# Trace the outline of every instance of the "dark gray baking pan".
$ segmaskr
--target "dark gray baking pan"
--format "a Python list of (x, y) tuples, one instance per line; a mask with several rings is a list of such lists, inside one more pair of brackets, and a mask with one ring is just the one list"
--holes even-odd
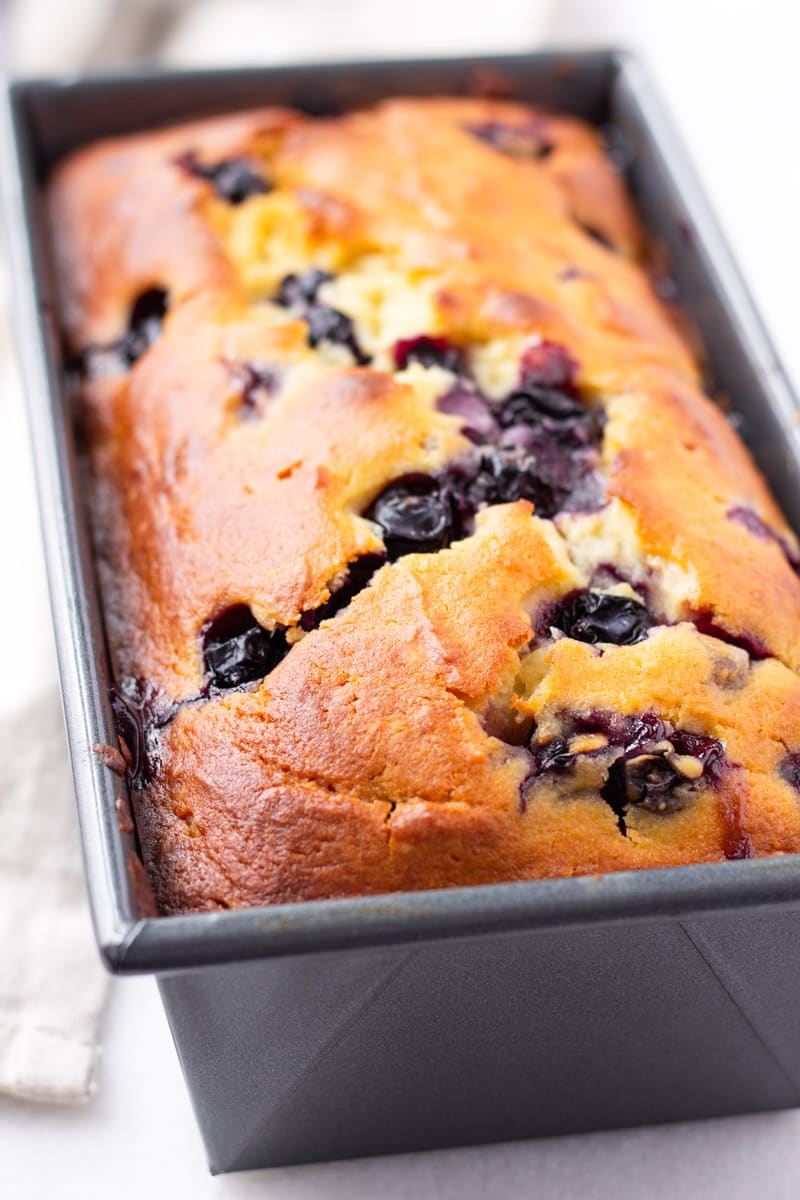
[(41, 208), (41, 183), (55, 159), (84, 142), (190, 115), (277, 102), (324, 113), (397, 93), (460, 93), (499, 73), (518, 96), (612, 125), (627, 149), (627, 172), (649, 226), (668, 246), (679, 297), (704, 336), (715, 384), (742, 414), (749, 443), (793, 524), (800, 529), (800, 449), (794, 397), (659, 103), (637, 61), (621, 52), (445, 61), (358, 64), (16, 83), (8, 90), (5, 186), (16, 275), (14, 298), (27, 385), (63, 691), (89, 887), (100, 952), (111, 971), (156, 973), (213, 1172), (788, 1107), (800, 1103), (800, 856), (571, 879), (160, 918), (147, 915), (150, 902), (130, 823), (125, 786), (91, 754), (94, 743), (115, 741), (108, 701), (109, 669), (79, 481), (71, 416), (61, 380), (58, 324)]

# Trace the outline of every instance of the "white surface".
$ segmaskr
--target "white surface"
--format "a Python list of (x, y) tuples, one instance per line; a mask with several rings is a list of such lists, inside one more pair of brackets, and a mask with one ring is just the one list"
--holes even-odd
[[(366, 1200), (524, 1198), (550, 1200), (685, 1197), (707, 1200), (796, 1200), (800, 1193), (800, 1112), (346, 1164), (209, 1178), (155, 988), (151, 980), (117, 981), (108, 1016), (98, 1095), (81, 1111), (58, 1111), (0, 1101), (0, 1195), (15, 1200), (105, 1196), (127, 1200), (146, 1192), (149, 1197), (294, 1200)], [(643, 48), (668, 99), (711, 197), (788, 367), (800, 381), (800, 339), (796, 338), (797, 282), (800, 277), (800, 82), (796, 67), (800, 18), (793, 0), (669, 0), (559, 0), (551, 41), (563, 43), (622, 43)], [(1, 393), (0, 512), (6, 514), (0, 538), (0, 561), (15, 563), (15, 586), (0, 588), (2, 628), (16, 631), (3, 639), (4, 678), (24, 678), (31, 661), (48, 662), (49, 643), (26, 512), (32, 496), (25, 472), (19, 414), (5, 412)], [(409, 8), (394, 0), (386, 5), (386, 54), (403, 49), (397, 22), (409, 19)], [(469, 4), (459, 5), (458, 49), (468, 47)], [(496, 4), (492, 48), (498, 47), (508, 5)], [(526, 49), (510, 30), (506, 44), (509, 51)], [(480, 21), (473, 46), (480, 50), (486, 24)]]
[(257, 1200), (609, 1200), (796, 1200), (800, 1191), (800, 1115), (787, 1113), (486, 1147), (209, 1177), (154, 982), (145, 978), (120, 981), (115, 987), (107, 1022), (107, 1052), (97, 1095), (84, 1110), (39, 1110), (0, 1100), (0, 1164), (8, 1157), (12, 1171), (5, 1179), (0, 1165), (0, 1190), (10, 1200), (95, 1200), (95, 1196), (120, 1200)]

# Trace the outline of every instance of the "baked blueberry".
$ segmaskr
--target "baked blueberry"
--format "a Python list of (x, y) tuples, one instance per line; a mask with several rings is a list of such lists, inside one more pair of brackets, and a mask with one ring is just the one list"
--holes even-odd
[(263, 175), (248, 159), (241, 157), (210, 164), (201, 164), (193, 151), (189, 151), (176, 160), (177, 164), (190, 174), (210, 182), (218, 195), (232, 205), (239, 205), (251, 196), (257, 194), (267, 194), (271, 189), (271, 185)]
[(692, 785), (702, 778), (713, 783), (717, 781), (724, 762), (724, 748), (718, 739), (685, 731), (669, 729), (664, 737), (647, 746), (624, 746), (622, 756), (612, 766), (601, 794), (618, 816), (621, 830), (625, 833), (625, 814), (633, 807), (664, 815), (676, 813), (686, 806), (690, 799)]
[[(652, 712), (629, 716), (611, 712), (595, 712), (585, 715), (576, 714), (567, 720), (569, 735), (538, 744), (533, 736), (530, 748), (532, 764), (528, 779), (532, 782), (543, 775), (564, 774), (573, 770), (578, 759), (589, 755), (602, 761), (608, 773), (599, 792), (616, 814), (621, 832), (626, 833), (625, 816), (634, 807), (665, 815), (677, 812), (690, 801), (692, 786), (702, 778), (707, 782), (716, 783), (725, 764), (724, 748), (719, 739), (674, 728)], [(596, 743), (587, 745), (586, 736), (598, 735)]]
[(151, 288), (139, 295), (131, 306), (127, 332), (124, 338), (124, 352), (130, 366), (134, 364), (159, 337), (168, 308), (168, 294), (163, 288)]
[(319, 302), (317, 298), (320, 286), (333, 279), (332, 275), (316, 267), (300, 274), (290, 274), (284, 277), (273, 299), (275, 303), (291, 309), (308, 324), (308, 343), (313, 349), (323, 342), (344, 346), (349, 350), (358, 365), (365, 365), (371, 361), (369, 356), (364, 353), (358, 343), (352, 319), (342, 312)]
[(554, 145), (546, 135), (542, 122), (533, 119), (523, 124), (513, 124), (508, 122), (494, 121), (465, 125), (466, 130), (475, 137), (510, 157), (542, 160), (552, 153)]
[(256, 621), (249, 607), (239, 604), (228, 608), (204, 626), (201, 633), (205, 671), (212, 684), (220, 688), (231, 688), (263, 678), (285, 657), (289, 648), (283, 629), (267, 630)]
[(677, 792), (678, 784), (686, 782), (668, 763), (662, 755), (645, 753), (631, 759), (622, 757), (612, 765), (606, 782), (601, 789), (601, 796), (617, 815), (621, 832), (626, 833), (625, 816), (632, 806), (663, 815), (671, 815), (679, 811), (686, 803), (685, 791)]
[(128, 677), (111, 689), (110, 698), (112, 712), (117, 733), (124, 748), (124, 754), (127, 761), (127, 775), (132, 787), (140, 789), (146, 786), (155, 775), (158, 766), (157, 731), (171, 720), (178, 706), (169, 703), (157, 687), (146, 679)]
[(300, 622), (301, 628), (306, 631), (317, 628), (321, 622), (334, 616), (348, 605), (357, 593), (367, 587), (376, 571), (387, 561), (384, 555), (368, 554), (361, 557), (350, 565), (345, 579), (341, 585), (333, 591), (328, 601), (317, 608), (303, 613)]
[(605, 736), (610, 746), (622, 748), (629, 754), (635, 754), (649, 746), (664, 739), (667, 735), (667, 727), (664, 721), (653, 712), (649, 712), (628, 716), (612, 711), (596, 711), (584, 716), (575, 716), (572, 721), (574, 731), (580, 733), (600, 733)]
[(241, 416), (245, 418), (258, 416), (266, 399), (275, 393), (279, 382), (278, 375), (274, 369), (263, 364), (251, 362), (231, 362), (227, 364), (230, 376), (240, 389), (241, 403)]
[(569, 637), (589, 644), (608, 643), (623, 646), (632, 645), (644, 639), (653, 624), (653, 619), (644, 605), (630, 598), (586, 590), (568, 597), (558, 605), (545, 622), (546, 627), (559, 629)]
[(577, 381), (578, 364), (566, 348), (558, 343), (544, 339), (526, 348), (520, 363), (519, 387), (523, 389), (532, 386), (559, 390), (573, 396), (577, 395)]
[(435, 551), (448, 545), (454, 533), (454, 515), (452, 502), (448, 493), (435, 478), (423, 475), (412, 475), (393, 483), (382, 492), (366, 515), (380, 526), (388, 557), (391, 561), (407, 553)]
[(133, 366), (159, 338), (168, 308), (168, 292), (163, 288), (153, 287), (139, 294), (134, 300), (130, 309), (126, 331), (120, 338), (104, 346), (98, 345), (89, 346), (78, 356), (77, 365), (79, 373), (86, 374), (94, 378), (109, 374), (122, 374)]
[(567, 743), (564, 739), (556, 737), (540, 745), (531, 745), (531, 753), (533, 761), (532, 776), (538, 776), (552, 772), (556, 773), (566, 771), (575, 765), (576, 756), (568, 747)]
[(401, 339), (394, 344), (392, 352), (396, 370), (404, 370), (410, 363), (415, 362), (427, 368), (437, 366), (457, 374), (465, 373), (462, 352), (448, 338), (423, 335), (407, 339)]
[(320, 343), (325, 341), (346, 347), (351, 353), (358, 364), (365, 365), (370, 361), (370, 357), (364, 354), (357, 342), (352, 319), (338, 310), (314, 303), (306, 311), (305, 318), (308, 325), (308, 340), (311, 347), (317, 347)]
[(487, 505), (526, 499), (533, 503), (538, 515), (548, 518), (560, 511), (592, 510), (603, 503), (603, 486), (594, 471), (595, 453), (580, 446), (564, 447), (544, 432), (525, 425), (515, 425), (504, 432), (499, 447), (481, 452), (477, 460), (450, 469), (451, 489), (460, 512), (475, 512)]
[(548, 427), (552, 426), (554, 432), (559, 432), (557, 426), (567, 424), (572, 435), (581, 425), (590, 426), (592, 414), (563, 391), (536, 385), (529, 385), (526, 389), (512, 392), (499, 408), (499, 422), (505, 427), (521, 424), (536, 424)]
[(800, 793), (800, 752), (790, 752), (783, 760), (779, 767), (779, 774), (796, 792)]
[(521, 446), (502, 446), (481, 454), (476, 471), (465, 487), (464, 494), (473, 512), (487, 505), (512, 502), (522, 499), (530, 500), (538, 507), (549, 508), (547, 488), (541, 477), (539, 459)]
[(284, 277), (274, 298), (276, 304), (286, 307), (299, 307), (304, 309), (308, 306), (316, 302), (319, 289), (325, 283), (333, 280), (334, 276), (330, 273), (318, 268), (313, 268), (299, 274), (290, 274)]

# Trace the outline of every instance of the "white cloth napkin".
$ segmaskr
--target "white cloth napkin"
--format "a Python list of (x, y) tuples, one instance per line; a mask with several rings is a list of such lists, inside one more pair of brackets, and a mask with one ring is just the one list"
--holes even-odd
[(0, 726), (0, 1013), (0, 1091), (32, 1100), (67, 1103), (85, 1100), (92, 1090), (100, 1014), (108, 982), (97, 956), (87, 907), (60, 703), (52, 686)]

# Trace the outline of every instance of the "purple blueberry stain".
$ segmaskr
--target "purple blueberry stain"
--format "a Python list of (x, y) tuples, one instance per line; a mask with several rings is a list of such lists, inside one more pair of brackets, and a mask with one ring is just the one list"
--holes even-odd
[(110, 690), (110, 700), (116, 731), (126, 751), (127, 767), (127, 776), (132, 787), (138, 791), (144, 788), (153, 780), (158, 768), (158, 731), (172, 719), (177, 709), (177, 705), (170, 703), (155, 684), (141, 677), (129, 677), (122, 680)]
[(492, 442), (499, 438), (500, 428), (491, 406), (484, 396), (471, 385), (460, 380), (437, 401), (437, 411), (460, 417), (462, 421), (462, 431), (466, 437), (477, 444)]
[(218, 195), (231, 205), (239, 205), (253, 195), (266, 194), (272, 190), (271, 184), (249, 159), (242, 157), (202, 165), (194, 151), (188, 151), (175, 160), (177, 166), (192, 176), (202, 179), (211, 184)]
[(756, 637), (746, 634), (734, 634), (718, 623), (715, 612), (709, 610), (701, 610), (694, 613), (691, 619), (699, 633), (717, 639), (737, 648), (746, 651), (750, 658), (757, 661), (771, 657), (769, 649)]
[(729, 508), (726, 513), (727, 519), (738, 523), (759, 540), (767, 543), (771, 542), (777, 545), (795, 571), (800, 571), (800, 558), (787, 541), (773, 529), (752, 509), (746, 506), (739, 505)]
[(800, 796), (800, 752), (789, 752), (780, 764), (778, 769), (780, 777)]

